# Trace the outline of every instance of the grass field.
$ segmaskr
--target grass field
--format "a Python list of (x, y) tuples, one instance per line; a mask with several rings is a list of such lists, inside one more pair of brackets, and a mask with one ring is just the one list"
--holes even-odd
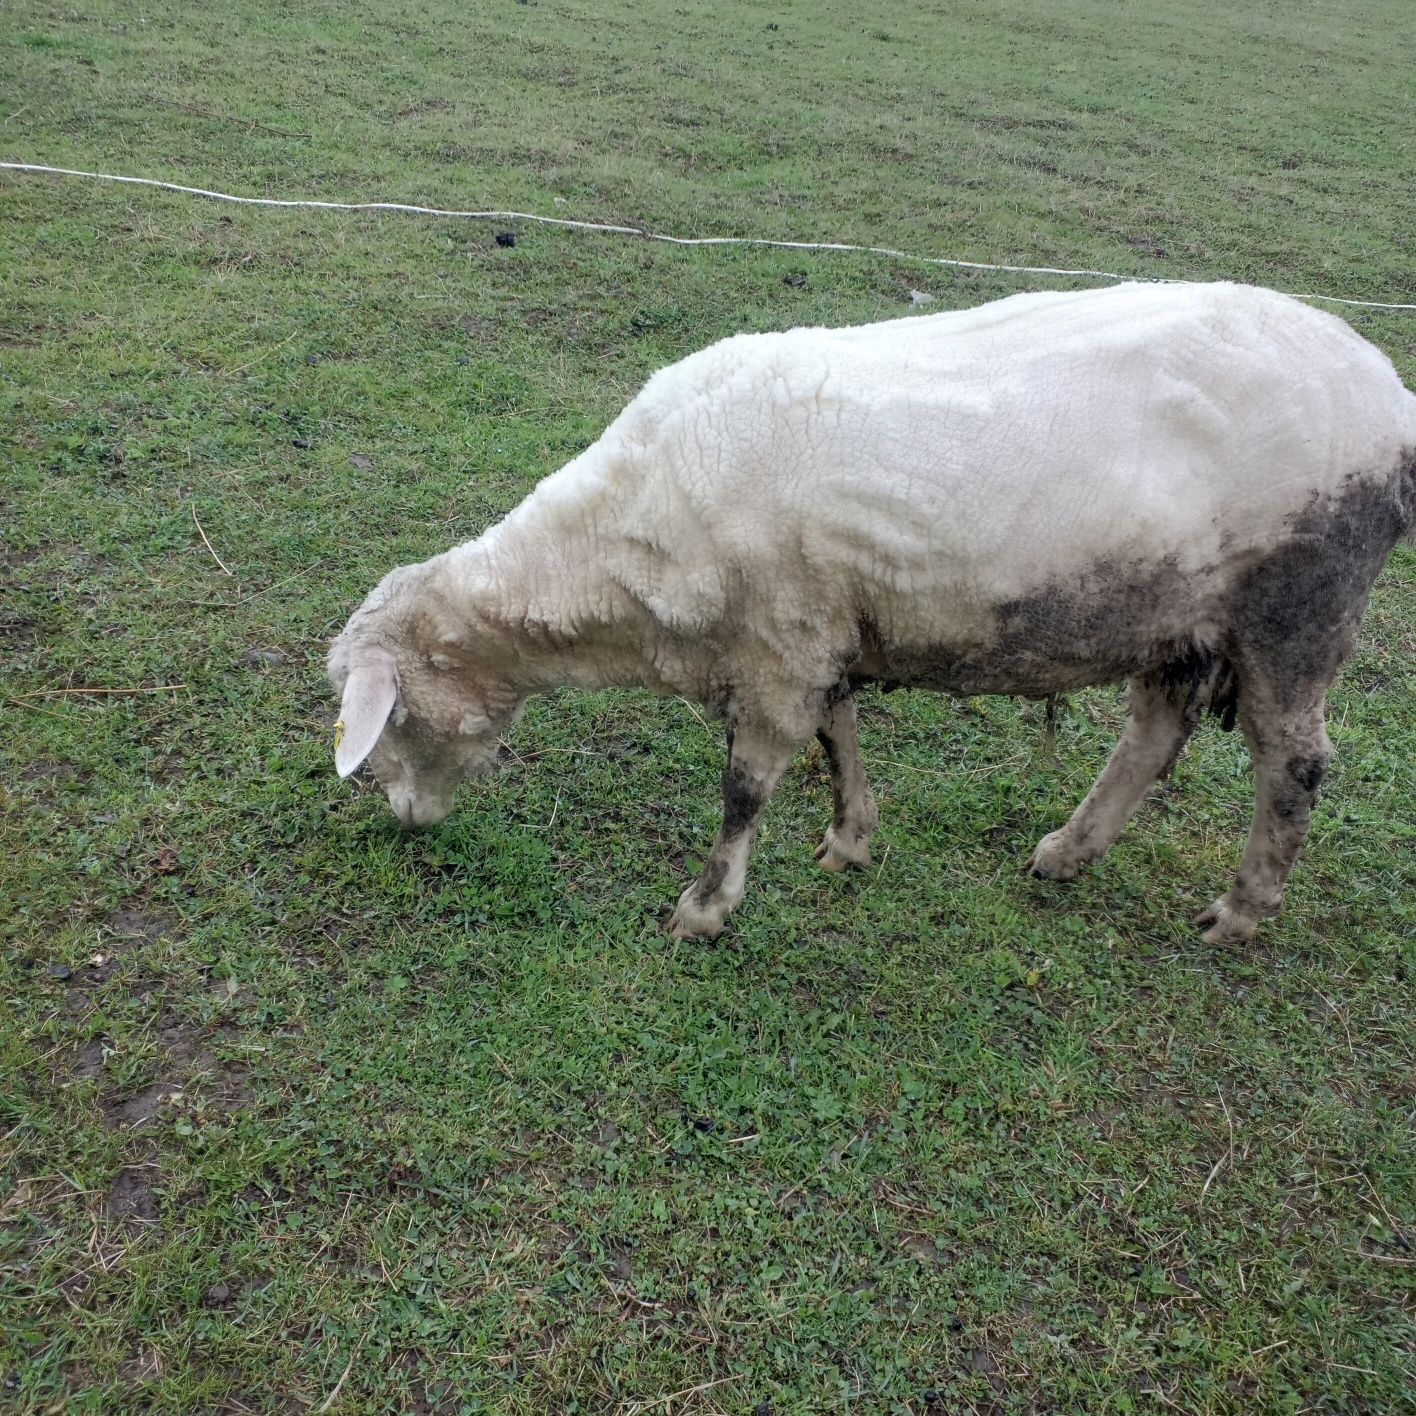
[[(1239, 740), (1208, 729), (1106, 863), (1067, 889), (1024, 880), (1019, 862), (1087, 789), (1122, 722), (1117, 690), (1075, 698), (1048, 754), (1036, 706), (896, 694), (865, 699), (864, 746), (884, 818), (870, 873), (827, 878), (809, 860), (830, 806), (823, 764), (803, 759), (768, 811), (744, 905), (718, 947), (672, 943), (662, 920), (714, 830), (721, 741), (686, 705), (623, 692), (536, 702), (513, 740), (524, 766), (472, 790), (442, 828), (404, 836), (378, 793), (334, 778), (323, 646), (385, 569), (476, 535), (600, 431), (652, 369), (731, 331), (904, 315), (912, 287), (962, 307), (1029, 284), (848, 255), (681, 249), (525, 226), (505, 249), (487, 224), (243, 209), (112, 186), (0, 173), (0, 882), (4, 1015), (0, 1041), (0, 1407), (21, 1411), (553, 1413), (1390, 1412), (1416, 1409), (1416, 772), (1416, 553), (1393, 557), (1331, 711), (1339, 755), (1285, 914), (1244, 951), (1209, 949), (1187, 923), (1234, 871), (1251, 803)], [(976, 258), (1254, 281), (1393, 301), (1413, 298), (1416, 14), (1408, 3), (900, 3), (572, 0), (195, 6), (14, 0), (0, 11), (0, 157), (147, 175), (250, 193), (498, 206), (691, 232), (864, 241)], [(1350, 313), (1416, 385), (1416, 315)]]

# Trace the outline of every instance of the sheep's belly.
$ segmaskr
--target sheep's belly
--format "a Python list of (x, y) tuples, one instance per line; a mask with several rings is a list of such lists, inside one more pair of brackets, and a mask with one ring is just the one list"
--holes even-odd
[(1137, 673), (1158, 669), (1185, 653), (1184, 645), (1173, 643), (1148, 645), (1133, 654), (1114, 652), (1103, 658), (1035, 654), (1022, 656), (1001, 647), (942, 645), (892, 649), (879, 655), (866, 655), (848, 671), (853, 684), (881, 683), (890, 686), (926, 689), (961, 697), (992, 695), (1044, 698), (1094, 685), (1118, 682)]
[(1067, 586), (1054, 582), (989, 605), (930, 606), (936, 613), (862, 620), (849, 675), (859, 681), (874, 680), (968, 696), (990, 694), (1044, 697), (1163, 668), (1223, 640), (1230, 575), (1217, 568), (1200, 577), (1186, 575), (1171, 558), (1152, 568), (1101, 566)]

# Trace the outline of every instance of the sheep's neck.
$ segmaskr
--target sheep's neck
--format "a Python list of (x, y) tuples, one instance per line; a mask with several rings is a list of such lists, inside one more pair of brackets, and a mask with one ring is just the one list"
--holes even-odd
[(547, 529), (504, 523), (493, 535), (453, 552), (464, 580), (475, 586), (470, 616), (499, 643), (500, 654), (520, 692), (532, 693), (559, 687), (645, 687), (661, 692), (683, 692), (686, 685), (666, 680), (647, 647), (657, 638), (647, 613), (607, 574), (608, 550), (585, 532), (570, 538)]

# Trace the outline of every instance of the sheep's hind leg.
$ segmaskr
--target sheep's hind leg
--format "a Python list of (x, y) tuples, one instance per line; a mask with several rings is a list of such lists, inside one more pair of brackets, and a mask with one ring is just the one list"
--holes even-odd
[(1025, 867), (1030, 874), (1041, 879), (1066, 880), (1074, 878), (1082, 865), (1101, 857), (1116, 840), (1155, 783), (1169, 773), (1194, 726), (1194, 719), (1176, 693), (1168, 690), (1158, 675), (1144, 675), (1130, 680), (1128, 724), (1100, 777), (1066, 824), (1039, 841)]
[(742, 898), (750, 849), (764, 806), (801, 743), (786, 741), (776, 734), (756, 728), (740, 727), (729, 737), (729, 758), (723, 774), (724, 818), (713, 847), (697, 879), (682, 894), (669, 926), (675, 938), (716, 937), (722, 930), (727, 916)]
[(843, 871), (852, 866), (866, 867), (870, 864), (869, 839), (878, 824), (878, 812), (860, 755), (856, 709), (853, 696), (847, 692), (827, 704), (818, 723), (817, 734), (829, 765), (834, 802), (833, 819), (814, 855), (822, 869), (833, 872)]
[(1288, 877), (1307, 836), (1312, 808), (1333, 750), (1323, 723), (1326, 682), (1313, 685), (1302, 701), (1281, 707), (1267, 685), (1250, 677), (1241, 681), (1240, 720), (1254, 766), (1256, 785), (1255, 810), (1247, 845), (1232, 889), (1197, 916), (1195, 923), (1206, 931), (1205, 940), (1213, 944), (1245, 942), (1254, 936), (1261, 919), (1278, 912)]

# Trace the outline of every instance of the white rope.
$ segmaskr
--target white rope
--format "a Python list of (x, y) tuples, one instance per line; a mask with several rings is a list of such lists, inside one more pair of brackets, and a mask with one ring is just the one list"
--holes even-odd
[[(745, 246), (808, 251), (830, 251), (864, 253), (949, 268), (1001, 273), (1083, 278), (1117, 281), (1144, 280), (1153, 283), (1196, 283), (1174, 277), (1138, 277), (1102, 270), (1013, 265), (924, 256), (888, 247), (829, 242), (791, 241), (749, 237), (683, 237), (654, 232), (639, 227), (601, 223), (512, 211), (448, 209), (385, 201), (351, 202), (242, 196), (148, 178), (76, 170), (37, 164), (0, 161), (0, 169), (99, 180), (148, 187), (242, 205), (355, 212), (387, 212), (447, 218), (528, 222), (570, 229), (634, 236), (644, 240), (686, 247)], [(1319, 293), (1285, 292), (1298, 299), (1373, 309), (1414, 311), (1416, 304), (1343, 298)]]

